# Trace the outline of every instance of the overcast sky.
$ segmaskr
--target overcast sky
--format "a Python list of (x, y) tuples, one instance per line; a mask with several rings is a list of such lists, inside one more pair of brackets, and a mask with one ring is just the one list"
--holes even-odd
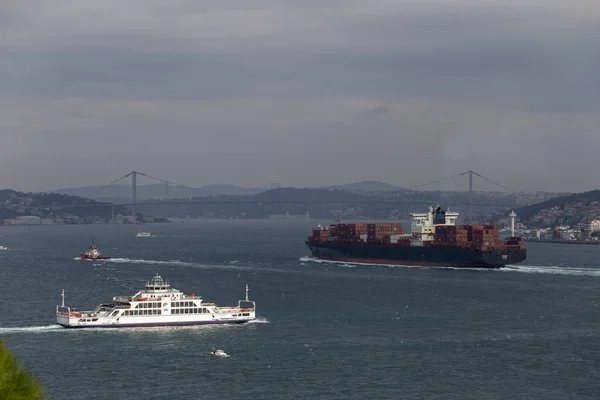
[[(278, 0), (170, 1), (148, 0), (2, 0), (0, 4), (0, 188), (34, 191), (107, 183), (133, 170), (193, 186), (216, 183), (228, 183), (248, 187), (264, 187), (276, 182), (286, 186), (316, 186), (375, 179), (402, 186), (414, 186), (472, 169), (515, 190), (580, 191), (600, 188), (600, 6), (596, 0)], [(466, 178), (447, 182), (443, 189), (466, 189)]]

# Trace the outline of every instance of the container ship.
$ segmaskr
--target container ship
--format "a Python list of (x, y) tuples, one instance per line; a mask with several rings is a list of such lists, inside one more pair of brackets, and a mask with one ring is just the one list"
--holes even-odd
[(429, 207), (429, 212), (420, 214), (416, 213), (411, 214), (411, 233), (405, 233), (400, 223), (373, 223), (339, 224), (316, 228), (305, 243), (310, 250), (313, 258), (327, 260), (360, 263), (452, 267), (499, 268), (524, 261), (526, 257), (525, 242), (514, 234), (514, 212), (510, 213), (511, 221), (511, 236), (505, 240), (501, 239), (499, 226), (491, 224), (456, 225), (459, 213), (445, 210), (439, 207)]

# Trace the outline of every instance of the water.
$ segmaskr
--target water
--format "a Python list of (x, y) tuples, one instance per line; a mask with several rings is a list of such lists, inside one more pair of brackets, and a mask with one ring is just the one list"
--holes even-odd
[[(3, 285), (0, 294), (0, 337), (43, 383), (51, 399), (179, 398), (208, 399), (481, 399), (532, 398), (557, 399), (596, 399), (600, 389), (599, 340), (600, 246), (575, 246), (551, 244), (530, 244), (527, 263), (502, 270), (466, 270), (389, 266), (380, 267), (310, 261), (302, 242), (313, 224), (307, 221), (203, 221), (191, 223), (145, 226), (157, 237), (136, 239), (137, 227), (116, 225), (1, 227), (0, 242), (11, 250), (0, 253)], [(54, 307), (60, 303), (60, 288), (66, 290), (66, 304), (88, 309), (113, 296), (132, 294), (157, 272), (176, 288), (198, 294), (219, 304), (236, 304), (244, 295), (244, 284), (249, 283), (251, 300), (256, 300), (259, 322), (241, 326), (67, 330), (55, 325)], [(102, 252), (118, 258), (105, 262), (74, 260), (94, 236)], [(207, 354), (214, 348), (222, 348), (232, 357), (218, 360)]]

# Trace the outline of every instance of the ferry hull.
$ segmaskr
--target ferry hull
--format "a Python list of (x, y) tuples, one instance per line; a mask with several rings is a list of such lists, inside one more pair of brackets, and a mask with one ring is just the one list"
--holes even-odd
[[(57, 316), (57, 323), (65, 328), (73, 329), (92, 328), (121, 328), (144, 327), (186, 326), (226, 324), (240, 324), (247, 323), (256, 319), (255, 316), (240, 318), (230, 317), (211, 319), (175, 321), (170, 316), (158, 317), (149, 317), (156, 320), (143, 322), (139, 321), (131, 321), (135, 318), (128, 318), (120, 317), (118, 321), (116, 318), (104, 317), (97, 318), (97, 321), (83, 322), (77, 317), (69, 317), (62, 314)], [(81, 317), (85, 320), (85, 315)]]
[(313, 257), (318, 259), (373, 264), (383, 264), (448, 267), (461, 268), (501, 268), (507, 265), (521, 262), (526, 259), (526, 249), (506, 251), (480, 251), (470, 248), (448, 247), (440, 247), (434, 248), (417, 246), (405, 247), (378, 245), (321, 243), (311, 243), (307, 241), (305, 243), (311, 251)]
[(123, 328), (146, 327), (157, 327), (180, 326), (214, 325), (217, 324), (245, 324), (253, 320), (226, 320), (224, 321), (206, 321), (184, 322), (174, 322), (152, 323), (116, 323), (81, 325), (75, 324), (69, 325), (71, 324), (57, 323), (65, 328), (72, 329), (97, 328)]

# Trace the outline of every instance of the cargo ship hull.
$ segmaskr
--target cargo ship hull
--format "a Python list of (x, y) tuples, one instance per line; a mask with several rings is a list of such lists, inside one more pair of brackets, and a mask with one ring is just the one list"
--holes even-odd
[(313, 257), (318, 259), (373, 264), (389, 264), (449, 267), (482, 268), (500, 268), (510, 264), (519, 263), (526, 259), (526, 249), (502, 250), (481, 250), (473, 248), (447, 247), (426, 247), (418, 246), (402, 247), (398, 246), (343, 243), (312, 243), (306, 240), (305, 244), (311, 251)]

